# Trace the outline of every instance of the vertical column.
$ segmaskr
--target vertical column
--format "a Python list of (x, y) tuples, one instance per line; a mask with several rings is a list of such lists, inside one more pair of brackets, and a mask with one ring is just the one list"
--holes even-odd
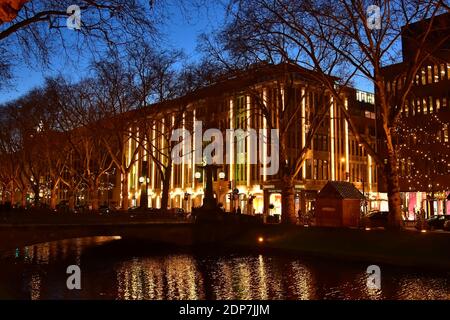
[(251, 127), (251, 110), (250, 112), (251, 105), (250, 96), (246, 95), (246, 106), (247, 110), (246, 114), (247, 120), (247, 147), (247, 156), (246, 167), (247, 183), (247, 187), (249, 187), (251, 183), (251, 151), (252, 153), (251, 144), (251, 138), (249, 130)]
[(139, 160), (138, 162), (139, 156), (139, 150), (137, 150), (135, 149), (138, 149), (139, 133), (137, 126), (136, 129), (136, 137), (134, 142), (134, 146), (135, 150), (134, 150), (133, 151), (135, 155), (133, 162), (134, 173), (135, 177), (134, 182), (135, 180), (135, 187), (134, 185), (135, 192), (135, 194), (138, 189), (139, 191), (139, 201), (140, 199), (141, 194), (141, 189), (139, 185), (140, 170), (139, 169)]
[[(350, 173), (349, 164), (350, 166), (349, 151), (349, 132), (348, 123), (346, 119), (344, 119), (344, 135), (345, 142), (344, 140), (345, 146), (344, 144), (345, 160), (345, 175)], [(348, 108), (348, 100), (346, 97), (344, 103), (345, 104), (344, 106), (347, 111)]]
[(330, 112), (330, 142), (330, 152), (331, 172), (331, 180), (336, 180), (335, 163), (335, 131), (334, 133), (335, 127), (335, 114), (334, 101), (333, 97), (330, 97), (330, 105), (331, 103)]
[[(156, 135), (156, 124), (153, 124), (152, 129), (151, 137), (152, 141), (151, 140), (152, 150), (152, 157), (153, 159), (156, 155), (155, 154), (155, 149), (156, 139), (155, 141)], [(152, 165), (151, 163), (152, 169), (151, 173), (152, 185), (152, 189), (154, 193), (155, 187), (155, 171), (156, 173), (155, 161), (152, 161)]]
[[(192, 149), (192, 188), (194, 191), (195, 193), (195, 181), (196, 163), (196, 159), (195, 155), (196, 149), (195, 151), (196, 136), (194, 131), (193, 133), (192, 146), (191, 151)], [(193, 130), (195, 130), (196, 112), (194, 108), (193, 113)]]
[[(302, 88), (301, 91), (301, 131), (302, 147), (303, 149), (306, 143), (306, 104), (306, 98), (305, 96), (306, 92), (304, 88)], [(306, 158), (305, 161), (302, 166), (302, 173), (303, 179), (306, 179)]]
[[(126, 157), (126, 163), (128, 164), (129, 160), (131, 163), (131, 158), (132, 154), (131, 149), (132, 148), (131, 141), (131, 128), (129, 128), (130, 132), (128, 138), (128, 157)], [(128, 194), (130, 194), (131, 186), (131, 179), (132, 173), (131, 175), (132, 170), (127, 173), (128, 175)]]
[[(230, 181), (234, 181), (234, 167), (233, 169), (234, 161), (234, 152), (235, 144), (232, 133), (230, 133), (229, 142), (230, 140), (230, 151), (229, 149), (230, 154), (229, 173), (229, 177)], [(234, 104), (232, 99), (230, 99), (230, 108), (229, 112), (230, 122), (230, 129), (234, 129), (234, 114), (233, 110)]]
[[(171, 189), (175, 188), (174, 187), (174, 177), (176, 168), (172, 162), (171, 165)], [(171, 124), (170, 128), (172, 129), (174, 128), (175, 120), (173, 115), (172, 114), (171, 120)], [(171, 155), (170, 153), (169, 155), (170, 149), (170, 148), (168, 145), (167, 148), (168, 152), (167, 157), (170, 157)], [(167, 135), (170, 135), (170, 133), (168, 130)], [(171, 200), (170, 201), (171, 203)]]
[(182, 151), (182, 155), (181, 174), (181, 188), (184, 189), (185, 185), (185, 159), (186, 153), (185, 155), (186, 149), (185, 142), (186, 144), (185, 137), (185, 113), (183, 113), (182, 125), (183, 133)]
[[(161, 135), (161, 150), (164, 150), (165, 146), (164, 135), (165, 137), (165, 119), (164, 117), (162, 118), (161, 131), (160, 129)], [(160, 193), (162, 196), (162, 177), (160, 177), (161, 179), (159, 187), (161, 191), (161, 193)], [(165, 160), (163, 155), (162, 154), (160, 161), (165, 165), (167, 164), (163, 161)]]
[[(267, 125), (267, 121), (266, 117), (262, 114), (262, 122), (263, 126), (262, 130), (263, 130), (262, 136), (264, 140), (261, 144), (262, 144), (263, 164), (263, 181), (264, 183), (267, 179), (267, 167), (265, 163), (266, 163), (267, 159), (267, 150), (268, 138)], [(263, 89), (263, 102), (264, 106), (267, 110), (268, 107), (267, 98), (267, 89)]]

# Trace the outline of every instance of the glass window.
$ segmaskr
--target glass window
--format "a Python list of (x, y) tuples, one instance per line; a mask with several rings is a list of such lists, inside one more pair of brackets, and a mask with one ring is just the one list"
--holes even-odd
[(449, 138), (448, 125), (446, 124), (445, 123), (443, 131), (444, 133), (444, 142), (447, 142), (445, 143), (449, 142)]
[(439, 74), (438, 65), (434, 65), (434, 82), (438, 82), (439, 80)]
[(429, 84), (433, 83), (432, 74), (432, 66), (427, 66), (427, 83)]

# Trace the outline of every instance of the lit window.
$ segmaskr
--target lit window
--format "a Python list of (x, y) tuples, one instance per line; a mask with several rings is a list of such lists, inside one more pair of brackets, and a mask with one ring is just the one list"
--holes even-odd
[(434, 65), (434, 82), (438, 82), (439, 80), (439, 74), (438, 65)]
[(443, 133), (444, 131), (444, 142), (447, 142), (445, 143), (449, 142), (449, 138), (448, 125), (446, 124), (444, 124)]
[(427, 66), (427, 83), (430, 84), (433, 82), (432, 75), (432, 68), (431, 66)]

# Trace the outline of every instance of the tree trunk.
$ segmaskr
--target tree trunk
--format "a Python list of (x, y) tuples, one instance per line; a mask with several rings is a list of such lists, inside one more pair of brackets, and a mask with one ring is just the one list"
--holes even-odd
[[(388, 141), (387, 146), (388, 150), (388, 157), (386, 166), (385, 170), (386, 174), (388, 196), (389, 214), (388, 224), (390, 228), (400, 228), (402, 224), (401, 200), (400, 195), (399, 180), (397, 168), (397, 162), (395, 152), (393, 149), (392, 144)], [(388, 140), (391, 138), (388, 136)]]
[(94, 183), (90, 188), (90, 198), (92, 209), (93, 210), (95, 211), (99, 209), (99, 195), (98, 188), (97, 184)]
[(56, 209), (57, 201), (57, 193), (56, 189), (52, 189), (51, 192), (51, 196), (50, 207), (53, 211), (54, 210)]
[(165, 174), (163, 181), (163, 186), (161, 200), (161, 209), (165, 210), (168, 208), (169, 200), (170, 183), (171, 175), (171, 167), (169, 166), (166, 171)]
[(35, 206), (38, 206), (40, 202), (40, 198), (39, 194), (40, 190), (39, 191), (39, 186), (35, 185), (33, 187), (34, 198), (34, 202)]
[(295, 200), (294, 198), (295, 194), (295, 190), (294, 185), (292, 181), (289, 177), (283, 179), (282, 195), (281, 193), (282, 199), (282, 207), (281, 222), (284, 224), (296, 224), (297, 220), (297, 216), (295, 210)]
[(75, 200), (74, 191), (73, 189), (69, 189), (68, 194), (69, 194), (68, 199), (68, 203), (69, 211), (72, 211), (72, 213), (75, 209)]
[(14, 203), (15, 198), (14, 183), (13, 181), (11, 184), (10, 202), (12, 207), (14, 207), (15, 203), (15, 201)]
[(126, 172), (122, 174), (122, 182), (121, 180), (122, 188), (122, 196), (121, 209), (124, 210), (128, 210), (129, 205), (128, 198), (128, 175)]
[(27, 193), (26, 191), (22, 191), (21, 194), (21, 205), (24, 209), (26, 206), (26, 197)]

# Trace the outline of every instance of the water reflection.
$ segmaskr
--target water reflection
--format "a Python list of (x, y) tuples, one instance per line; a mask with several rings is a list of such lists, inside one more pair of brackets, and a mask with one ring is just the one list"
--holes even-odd
[[(382, 274), (382, 290), (372, 290), (366, 287), (366, 265), (343, 263), (328, 260), (260, 254), (240, 254), (201, 252), (195, 251), (190, 252), (162, 251), (155, 248), (131, 246), (112, 237), (97, 237), (91, 238), (75, 239), (46, 243), (18, 249), (0, 255), (0, 298), (5, 299), (186, 299), (380, 299), (450, 299), (450, 273), (430, 274), (381, 266)], [(79, 264), (82, 271), (82, 290), (69, 291), (66, 287), (66, 267), (71, 264)]]

